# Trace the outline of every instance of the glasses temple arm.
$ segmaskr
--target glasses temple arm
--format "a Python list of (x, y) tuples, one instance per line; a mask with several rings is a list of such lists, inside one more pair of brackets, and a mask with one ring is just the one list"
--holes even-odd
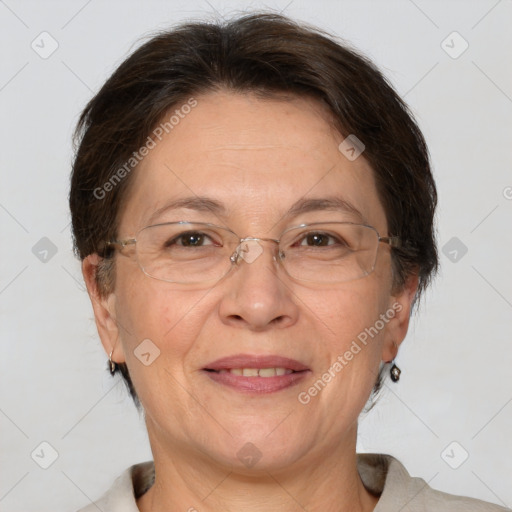
[(390, 247), (395, 248), (399, 248), (403, 245), (402, 244), (400, 237), (396, 236), (392, 236), (388, 237), (379, 237), (379, 242), (387, 243)]

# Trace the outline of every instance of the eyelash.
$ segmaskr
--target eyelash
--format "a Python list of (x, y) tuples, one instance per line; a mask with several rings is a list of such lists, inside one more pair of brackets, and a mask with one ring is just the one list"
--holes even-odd
[[(191, 236), (202, 237), (211, 241), (212, 243), (207, 245), (217, 245), (210, 235), (200, 231), (188, 231), (190, 232), (181, 233), (165, 243), (165, 247), (176, 245), (182, 247), (188, 247), (182, 243), (186, 237)], [(328, 233), (316, 231), (308, 231), (310, 232), (301, 233), (292, 245), (293, 246), (303, 246), (303, 242), (309, 237), (316, 236), (326, 237), (331, 240), (334, 240), (334, 243), (328, 243), (327, 246), (330, 246), (338, 244), (347, 245), (345, 241), (339, 239), (333, 235)], [(195, 246), (196, 247), (202, 247), (205, 245)], [(181, 239), (181, 243), (177, 242)]]
[[(213, 242), (211, 245), (215, 245), (215, 243), (211, 237), (207, 234), (203, 232), (199, 231), (187, 231), (189, 232), (182, 233), (169, 240), (165, 244), (165, 248), (173, 245), (177, 245), (181, 247), (187, 247), (183, 243), (183, 239), (188, 236), (192, 236), (194, 235), (198, 237), (203, 237), (207, 238)], [(182, 243), (177, 243), (178, 239), (182, 241)]]

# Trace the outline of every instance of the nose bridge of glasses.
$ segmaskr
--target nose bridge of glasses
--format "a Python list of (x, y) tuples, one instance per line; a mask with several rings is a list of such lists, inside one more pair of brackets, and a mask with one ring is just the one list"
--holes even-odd
[[(239, 244), (230, 259), (234, 263), (238, 263), (242, 258), (247, 263), (253, 263), (264, 251), (264, 246), (259, 242), (272, 242), (279, 246), (279, 240), (268, 238), (245, 237), (239, 240)], [(276, 255), (272, 256), (276, 260)]]

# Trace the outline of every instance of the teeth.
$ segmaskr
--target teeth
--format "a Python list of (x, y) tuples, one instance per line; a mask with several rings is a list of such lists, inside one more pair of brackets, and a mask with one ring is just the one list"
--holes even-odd
[(247, 377), (270, 377), (288, 375), (294, 372), (290, 369), (279, 367), (277, 368), (264, 368), (260, 369), (254, 368), (245, 368), (225, 369), (219, 370), (219, 373), (226, 373), (228, 372), (235, 375)]
[(258, 369), (248, 368), (244, 368), (242, 371), (242, 375), (245, 377), (257, 377), (259, 372), (259, 370)]
[(274, 368), (264, 368), (266, 369), (261, 369), (256, 373), (261, 377), (271, 377), (276, 376), (276, 369)]

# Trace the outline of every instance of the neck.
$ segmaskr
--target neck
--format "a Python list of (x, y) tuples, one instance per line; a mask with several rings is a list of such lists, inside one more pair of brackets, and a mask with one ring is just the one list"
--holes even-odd
[(274, 510), (285, 512), (296, 512), (300, 510), (331, 512), (371, 512), (379, 499), (366, 490), (359, 476), (355, 448), (355, 427), (348, 443), (344, 443), (327, 453), (320, 453), (290, 464), (284, 469), (237, 470), (232, 467), (223, 466), (201, 453), (194, 453), (176, 446), (165, 446), (150, 435), (150, 439), (155, 465), (155, 484), (136, 502), (141, 512), (161, 512), (171, 510), (180, 510), (192, 512), (209, 512), (218, 511), (233, 512), (241, 510), (252, 512)]

